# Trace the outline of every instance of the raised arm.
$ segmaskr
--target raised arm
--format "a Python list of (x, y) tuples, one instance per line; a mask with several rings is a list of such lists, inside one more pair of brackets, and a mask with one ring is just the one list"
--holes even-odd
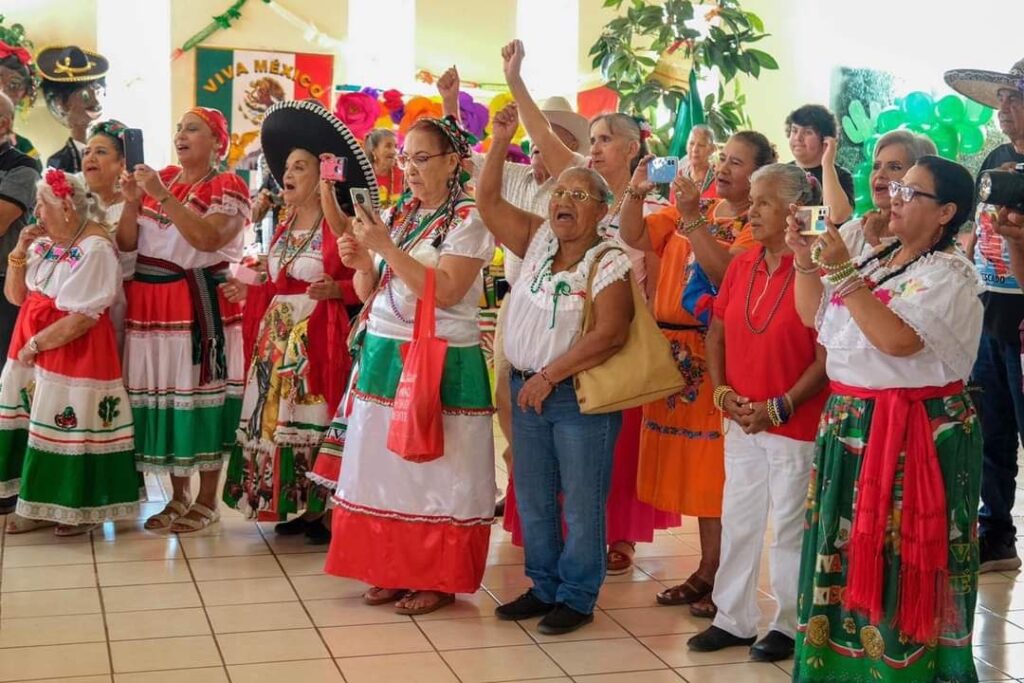
[(786, 242), (794, 254), (794, 266), (796, 273), (794, 284), (795, 304), (800, 320), (806, 327), (813, 328), (824, 291), (818, 266), (811, 261), (810, 252), (814, 239), (800, 234), (801, 226), (796, 217), (797, 205), (791, 204), (787, 223)]
[[(654, 155), (648, 155), (640, 161), (626, 190), (620, 209), (619, 235), (627, 245), (636, 249), (647, 252), (653, 252), (653, 247), (645, 223), (643, 213), (644, 198), (653, 188), (653, 184), (647, 180), (647, 163)], [(648, 283), (653, 278), (648, 277)]]
[(847, 195), (841, 184), (835, 164), (838, 145), (836, 138), (830, 137), (825, 137), (823, 142), (824, 146), (824, 152), (822, 160), (822, 192), (824, 204), (828, 206), (831, 219), (836, 225), (842, 225), (853, 215), (853, 208)]
[(42, 228), (37, 225), (23, 227), (15, 248), (9, 255), (7, 273), (4, 279), (4, 296), (12, 305), (20, 306), (27, 295), (27, 286), (25, 281), (27, 264), (28, 248), (35, 239), (45, 234)]
[(544, 219), (515, 206), (502, 197), (502, 175), (505, 163), (505, 152), (518, 124), (516, 106), (512, 104), (497, 113), (492, 124), (492, 142), (479, 177), (476, 190), (476, 203), (482, 219), (489, 230), (501, 244), (518, 257), (524, 257), (529, 244)]
[(542, 151), (545, 164), (553, 177), (557, 177), (573, 163), (574, 154), (554, 132), (548, 120), (531, 96), (521, 76), (521, 67), (525, 52), (522, 42), (515, 39), (502, 49), (503, 65), (506, 81), (519, 109), (523, 124), (533, 144)]
[(457, 68), (454, 64), (446, 70), (438, 79), (437, 84), (437, 89), (442, 101), (442, 116), (453, 116), (456, 120), (461, 121), (459, 101), (459, 97), (461, 82)]
[[(320, 201), (322, 210), (329, 227), (336, 237), (341, 237), (344, 233), (351, 233), (351, 218), (343, 213), (338, 202), (334, 182), (328, 179), (320, 178)], [(327, 154), (321, 154), (320, 159), (333, 159), (333, 155)]]
[(706, 227), (700, 207), (700, 187), (688, 178), (678, 175), (673, 182), (676, 206), (680, 216), (680, 227), (691, 243), (695, 258), (708, 277), (716, 286), (720, 284), (734, 255), (730, 250), (722, 246)]

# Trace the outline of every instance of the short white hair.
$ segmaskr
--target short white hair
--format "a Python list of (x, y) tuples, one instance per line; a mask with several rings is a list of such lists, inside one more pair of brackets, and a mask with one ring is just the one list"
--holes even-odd
[(44, 202), (52, 206), (61, 204), (62, 200), (56, 196), (46, 179), (46, 175), (51, 172), (63, 173), (68, 184), (72, 189), (72, 194), (69, 198), (79, 216), (89, 221), (95, 222), (110, 230), (106, 220), (106, 213), (101, 207), (97, 196), (89, 190), (81, 176), (54, 169), (47, 169), (42, 179), (36, 183), (36, 194), (37, 202)]

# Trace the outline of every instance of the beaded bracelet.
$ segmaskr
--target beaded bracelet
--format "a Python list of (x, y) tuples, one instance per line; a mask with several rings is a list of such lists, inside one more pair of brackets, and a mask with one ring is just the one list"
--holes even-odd
[(724, 412), (724, 400), (729, 393), (734, 393), (734, 390), (731, 386), (722, 384), (715, 388), (713, 395), (713, 403), (718, 410)]
[(683, 235), (688, 235), (707, 225), (707, 219), (702, 215), (700, 215), (692, 221), (684, 222), (681, 217), (677, 223), (677, 230)]
[(623, 193), (633, 199), (644, 199), (646, 195), (645, 193), (641, 191), (636, 189), (632, 185), (628, 185)]
[(832, 285), (837, 286), (851, 277), (858, 275), (858, 271), (852, 263), (849, 261), (837, 268), (826, 271), (828, 280)]
[(776, 397), (766, 400), (766, 406), (769, 419), (773, 427), (779, 427), (786, 423), (789, 419), (790, 415), (785, 406), (785, 400), (781, 397)]

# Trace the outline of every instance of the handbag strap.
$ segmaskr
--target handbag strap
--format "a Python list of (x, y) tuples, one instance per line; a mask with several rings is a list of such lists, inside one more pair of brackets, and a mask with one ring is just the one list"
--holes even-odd
[(413, 334), (413, 340), (432, 338), (436, 336), (436, 269), (426, 267), (425, 271), (423, 295), (417, 301)]
[[(593, 302), (592, 290), (597, 271), (602, 259), (611, 251), (618, 251), (625, 254), (623, 249), (613, 244), (607, 244), (596, 256), (590, 266), (588, 275), (583, 307), (583, 312), (579, 334), (580, 337), (586, 332), (592, 314)], [(630, 273), (628, 277), (633, 277)]]

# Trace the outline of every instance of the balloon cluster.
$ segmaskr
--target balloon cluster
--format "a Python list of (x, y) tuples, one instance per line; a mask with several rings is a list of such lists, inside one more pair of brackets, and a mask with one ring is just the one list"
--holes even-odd
[(892, 106), (881, 108), (875, 103), (870, 104), (870, 113), (865, 110), (860, 101), (851, 102), (849, 115), (843, 117), (843, 130), (854, 143), (862, 145), (863, 161), (854, 169), (855, 211), (859, 215), (873, 208), (869, 178), (873, 163), (875, 148), (881, 136), (893, 130), (904, 129), (929, 137), (935, 144), (939, 155), (952, 160), (977, 153), (983, 149), (986, 137), (985, 126), (993, 116), (992, 109), (954, 94), (947, 95), (936, 101), (927, 92), (915, 91), (895, 100)]

